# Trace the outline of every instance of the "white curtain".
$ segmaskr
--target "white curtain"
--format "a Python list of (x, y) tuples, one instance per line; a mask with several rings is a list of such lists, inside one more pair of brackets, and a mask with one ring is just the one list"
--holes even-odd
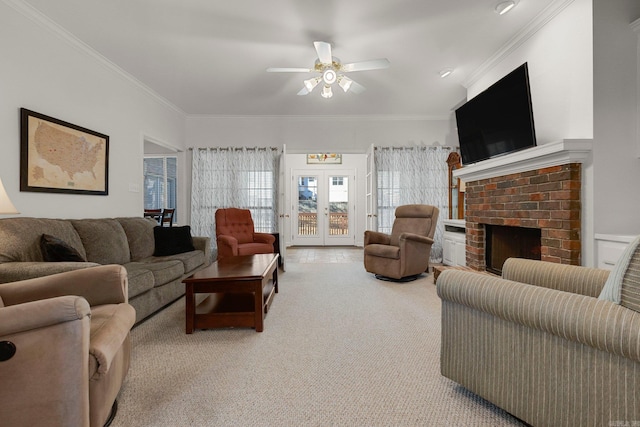
[(232, 207), (250, 209), (256, 232), (278, 232), (277, 182), (279, 175), (279, 152), (277, 148), (193, 148), (192, 154), (191, 224), (194, 235), (211, 236), (212, 248), (216, 252), (215, 219), (215, 211), (220, 208)]
[(375, 161), (377, 181), (378, 206), (377, 210), (378, 220), (378, 230), (390, 234), (395, 217), (395, 210), (397, 206), (408, 204), (426, 204), (436, 206), (439, 210), (439, 217), (434, 238), (434, 243), (431, 250), (431, 262), (442, 262), (442, 239), (444, 228), (442, 220), (448, 218), (448, 169), (446, 161), (452, 150), (451, 147), (432, 146), (434, 147), (375, 147)]

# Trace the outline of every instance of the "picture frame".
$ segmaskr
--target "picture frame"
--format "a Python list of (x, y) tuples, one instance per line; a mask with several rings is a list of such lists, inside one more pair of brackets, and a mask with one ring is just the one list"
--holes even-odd
[(314, 153), (312, 154), (307, 154), (306, 163), (309, 164), (342, 164), (342, 154), (332, 153)]
[(21, 110), (20, 191), (96, 195), (108, 195), (109, 136), (101, 133), (23, 108)]

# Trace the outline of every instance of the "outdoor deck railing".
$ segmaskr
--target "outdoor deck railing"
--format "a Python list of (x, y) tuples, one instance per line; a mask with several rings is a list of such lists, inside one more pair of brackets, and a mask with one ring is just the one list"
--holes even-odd
[[(317, 235), (318, 219), (316, 213), (298, 213), (298, 235), (303, 236), (312, 236)], [(329, 213), (329, 235), (344, 235), (348, 234), (348, 213)]]

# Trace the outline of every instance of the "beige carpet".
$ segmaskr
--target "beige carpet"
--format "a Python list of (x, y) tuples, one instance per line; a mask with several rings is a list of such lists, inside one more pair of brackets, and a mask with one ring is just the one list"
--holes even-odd
[(364, 271), (361, 263), (329, 264), (289, 264), (286, 273), (280, 274), (280, 288), (265, 322), (265, 332), (257, 333), (251, 329), (199, 330), (191, 335), (184, 334), (184, 298), (132, 331), (133, 347), (132, 365), (119, 399), (119, 410), (112, 427), (154, 426), (514, 426), (523, 425), (514, 418), (443, 377), (439, 374), (440, 304), (430, 275), (404, 285), (380, 281)]

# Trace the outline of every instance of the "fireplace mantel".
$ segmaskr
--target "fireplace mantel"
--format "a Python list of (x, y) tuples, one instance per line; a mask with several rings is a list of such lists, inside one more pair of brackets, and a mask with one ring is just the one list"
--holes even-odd
[(491, 178), (571, 163), (583, 163), (589, 158), (592, 148), (592, 139), (565, 139), (560, 141), (553, 142), (483, 161), (455, 170), (452, 176), (460, 178), (463, 182), (468, 182)]

